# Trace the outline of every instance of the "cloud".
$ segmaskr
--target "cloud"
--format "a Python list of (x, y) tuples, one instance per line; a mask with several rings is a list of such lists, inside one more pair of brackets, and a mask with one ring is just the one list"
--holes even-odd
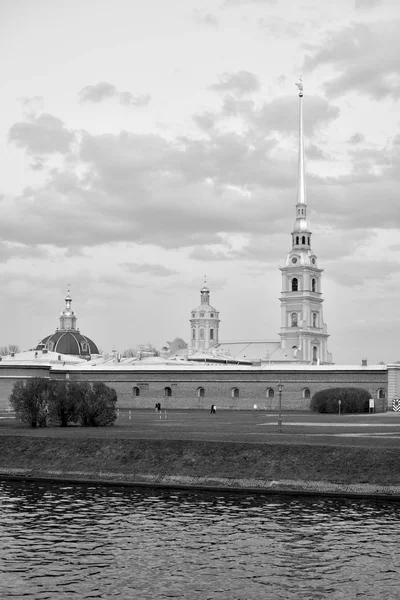
[(106, 82), (99, 82), (98, 84), (85, 86), (79, 93), (79, 98), (81, 103), (99, 103), (112, 98), (116, 98), (122, 106), (127, 106), (140, 107), (148, 105), (151, 98), (149, 94), (142, 94), (138, 96), (134, 96), (129, 92), (119, 92), (114, 84)]
[(365, 141), (365, 135), (359, 132), (357, 132), (351, 136), (348, 141), (351, 144), (357, 144), (361, 143)]
[[(262, 236), (271, 240), (277, 231), (291, 233), (296, 198), (298, 113), (296, 97), (275, 99), (260, 106), (230, 96), (225, 98), (220, 111), (194, 116), (202, 127), (203, 137), (181, 136), (171, 140), (156, 134), (121, 133), (96, 135), (81, 131), (64, 160), (64, 164), (50, 170), (44, 183), (28, 187), (19, 196), (1, 198), (0, 236), (2, 240), (27, 246), (44, 245), (73, 250), (121, 242), (152, 245), (164, 249), (192, 248), (192, 258), (201, 259), (197, 246), (210, 246), (210, 259), (224, 260), (224, 256), (256, 262), (262, 254), (272, 256), (274, 251)], [(348, 156), (354, 167), (340, 177), (325, 177), (309, 173), (307, 179), (311, 223), (338, 231), (349, 231), (360, 228), (370, 231), (380, 227), (400, 228), (400, 214), (397, 209), (397, 193), (400, 177), (400, 148), (395, 132), (390, 150), (353, 144), (348, 147)], [(308, 159), (331, 161), (311, 136), (338, 117), (339, 109), (318, 96), (306, 96), (305, 127), (308, 134)], [(224, 243), (224, 233), (248, 235), (251, 242), (239, 250)], [(243, 133), (226, 130), (230, 120), (227, 99), (243, 124)], [(64, 124), (53, 116), (51, 121)]]
[(99, 82), (98, 84), (85, 86), (79, 93), (80, 102), (84, 103), (85, 102), (99, 103), (107, 99), (112, 98), (118, 95), (117, 89), (114, 85), (107, 82)]
[(310, 53), (305, 57), (303, 68), (307, 71), (312, 71), (322, 65), (328, 65), (333, 67), (337, 74), (324, 84), (326, 92), (330, 97), (338, 97), (350, 92), (358, 92), (369, 96), (377, 100), (387, 97), (392, 97), (396, 99), (400, 98), (400, 64), (398, 58), (400, 51), (399, 21), (388, 22), (380, 21), (373, 23), (353, 23), (341, 30), (330, 33), (324, 41), (318, 46), (305, 45), (306, 50)]
[[(277, 131), (288, 134), (293, 134), (297, 135), (298, 129), (298, 111), (294, 109), (293, 97), (288, 96), (277, 98), (263, 105), (260, 110), (255, 112), (253, 117), (254, 123), (264, 131)], [(340, 112), (339, 108), (330, 104), (325, 98), (318, 96), (305, 96), (303, 101), (304, 107), (304, 114), (303, 118), (304, 130), (307, 134), (312, 134), (321, 127), (328, 124), (338, 118)]]
[(274, 4), (278, 1), (276, 0), (225, 0), (225, 1), (222, 6), (223, 7), (239, 6), (247, 4)]
[(147, 264), (125, 263), (120, 264), (132, 273), (141, 273), (155, 277), (169, 277), (173, 275), (177, 275), (179, 273), (177, 271), (166, 267), (160, 264)]
[(127, 106), (132, 106), (139, 107), (146, 106), (150, 103), (151, 97), (149, 94), (142, 94), (138, 96), (134, 96), (129, 92), (123, 92), (119, 94), (119, 100), (122, 105)]
[(205, 14), (201, 13), (197, 8), (195, 11), (195, 21), (201, 24), (214, 29), (218, 29), (219, 23), (219, 22), (216, 16), (209, 13)]
[(233, 92), (239, 96), (257, 91), (258, 91), (260, 86), (257, 78), (253, 73), (243, 70), (236, 73), (226, 73), (220, 76), (219, 82), (211, 85), (210, 88), (215, 91), (229, 92)]
[(74, 137), (74, 133), (66, 128), (62, 120), (47, 113), (43, 113), (37, 117), (32, 117), (27, 121), (14, 123), (9, 132), (9, 141), (13, 142), (19, 147), (23, 147), (30, 155), (43, 155), (57, 153), (65, 154), (70, 150)]
[(329, 264), (329, 277), (344, 286), (349, 287), (362, 286), (370, 281), (383, 282), (390, 280), (392, 276), (400, 273), (400, 268), (397, 261), (381, 261), (377, 260), (373, 261), (369, 260), (365, 261), (350, 259), (346, 259), (341, 262), (340, 266), (336, 263)]
[(382, 5), (382, 0), (355, 0), (355, 4), (354, 5), (356, 9), (373, 8)]
[(9, 244), (1, 241), (0, 246), (0, 262), (5, 263), (11, 260), (16, 259), (29, 260), (39, 258), (49, 258), (49, 252), (47, 249), (37, 246), (32, 247), (27, 245), (17, 244)]

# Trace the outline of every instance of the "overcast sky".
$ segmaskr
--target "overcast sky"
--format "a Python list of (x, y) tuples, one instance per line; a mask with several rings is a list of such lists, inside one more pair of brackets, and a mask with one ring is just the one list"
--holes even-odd
[(389, 362), (400, 360), (400, 112), (400, 35), (398, 0), (225, 0), (0, 0), (1, 95), (0, 106), (0, 193), (1, 345), (15, 343), (27, 350), (56, 329), (69, 283), (80, 330), (94, 340), (103, 351), (121, 350), (147, 341), (159, 346), (178, 336), (188, 340), (190, 309), (198, 304), (205, 273), (211, 292), (211, 303), (221, 312), (220, 340), (279, 340), (281, 275), (279, 269), (290, 249), (296, 201), (298, 96), (295, 82), (303, 76), (307, 190), (313, 249), (323, 270), (324, 317), (330, 334), (329, 348), (336, 363)]

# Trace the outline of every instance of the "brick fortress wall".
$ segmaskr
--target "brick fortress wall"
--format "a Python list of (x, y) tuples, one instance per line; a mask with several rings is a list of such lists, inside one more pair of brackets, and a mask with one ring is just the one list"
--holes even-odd
[[(386, 401), (378, 398), (378, 390), (383, 389), (387, 392), (387, 370), (358, 370), (325, 371), (321, 368), (310, 371), (268, 370), (234, 371), (215, 370), (210, 366), (200, 370), (193, 371), (183, 370), (142, 370), (136, 367), (128, 370), (99, 370), (87, 371), (72, 370), (67, 374), (72, 381), (101, 381), (116, 389), (118, 396), (118, 405), (120, 409), (153, 408), (158, 401), (162, 407), (184, 409), (208, 409), (212, 403), (220, 409), (253, 409), (255, 404), (259, 410), (277, 410), (279, 399), (277, 383), (281, 381), (283, 385), (282, 400), (282, 410), (309, 410), (310, 398), (303, 397), (305, 388), (309, 389), (311, 398), (318, 390), (335, 387), (361, 387), (367, 389), (375, 400), (376, 411), (383, 411)], [(65, 377), (65, 372), (52, 371), (52, 376), (58, 379)], [(274, 392), (274, 397), (267, 397), (267, 391), (270, 387)], [(171, 396), (166, 396), (166, 388), (171, 388)], [(203, 388), (205, 396), (199, 396), (199, 388)], [(135, 395), (134, 388), (139, 388), (139, 396)], [(238, 395), (234, 396), (235, 387)]]

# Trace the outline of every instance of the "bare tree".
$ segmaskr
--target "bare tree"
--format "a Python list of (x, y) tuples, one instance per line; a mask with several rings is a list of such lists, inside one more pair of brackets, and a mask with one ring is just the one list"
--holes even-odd
[(11, 354), (12, 353), (16, 353), (20, 352), (20, 348), (18, 345), (14, 344), (7, 344), (9, 345), (1, 346), (0, 349), (0, 355), (3, 356), (7, 356)]
[(159, 352), (154, 345), (149, 342), (145, 344), (139, 344), (135, 347), (131, 347), (123, 351), (122, 356), (124, 358), (136, 357), (138, 353), (146, 353), (151, 354), (154, 356), (159, 356)]

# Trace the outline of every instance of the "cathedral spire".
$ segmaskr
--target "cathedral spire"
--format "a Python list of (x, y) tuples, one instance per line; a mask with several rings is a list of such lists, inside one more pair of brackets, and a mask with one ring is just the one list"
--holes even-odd
[(299, 138), (298, 161), (298, 188), (297, 193), (296, 216), (293, 227), (292, 236), (292, 245), (293, 249), (303, 248), (304, 249), (310, 249), (311, 235), (310, 225), (307, 219), (307, 207), (306, 200), (305, 177), (304, 152), (303, 125), (303, 109), (302, 105), (303, 91), (303, 83), (300, 76), (300, 80), (295, 84), (298, 88), (299, 92)]
[(302, 104), (303, 92), (303, 82), (301, 76), (298, 83), (294, 84), (298, 87), (299, 93), (299, 138), (298, 161), (298, 185), (297, 204), (301, 204), (306, 205), (305, 175), (304, 154), (303, 124), (303, 108)]

